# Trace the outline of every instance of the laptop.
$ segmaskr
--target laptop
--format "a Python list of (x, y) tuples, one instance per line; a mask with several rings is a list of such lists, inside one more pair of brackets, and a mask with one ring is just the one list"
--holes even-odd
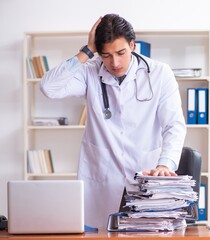
[(31, 180), (27, 181), (21, 180), (16, 181), (8, 181), (8, 232), (11, 234), (30, 234), (65, 233), (80, 233), (84, 232), (84, 185), (83, 181), (79, 180)]

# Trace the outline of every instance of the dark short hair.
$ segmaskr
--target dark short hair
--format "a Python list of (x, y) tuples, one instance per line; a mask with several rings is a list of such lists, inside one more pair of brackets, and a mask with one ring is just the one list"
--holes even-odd
[(121, 37), (124, 37), (127, 41), (129, 43), (136, 38), (135, 33), (131, 24), (123, 18), (116, 14), (106, 14), (102, 19), (98, 26), (97, 27), (95, 35), (95, 43), (96, 49), (99, 54), (102, 53), (103, 49), (105, 43), (110, 43), (117, 39)]

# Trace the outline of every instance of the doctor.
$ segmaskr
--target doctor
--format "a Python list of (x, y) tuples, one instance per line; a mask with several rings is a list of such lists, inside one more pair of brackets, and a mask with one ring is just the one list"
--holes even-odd
[[(143, 58), (133, 55), (135, 44), (135, 33), (129, 22), (115, 14), (108, 14), (96, 21), (89, 33), (89, 37), (87, 45), (81, 48), (79, 53), (55, 67), (45, 74), (41, 81), (41, 90), (48, 98), (63, 98), (75, 96), (85, 96), (87, 105), (87, 116), (85, 132), (82, 142), (78, 172), (78, 178), (84, 180), (85, 186), (85, 224), (105, 229), (109, 214), (118, 212), (124, 188), (133, 178), (136, 171), (144, 171), (144, 174), (165, 176), (173, 175), (178, 166), (186, 132), (178, 85), (169, 66), (142, 56)], [(88, 61), (97, 51), (98, 57)]]

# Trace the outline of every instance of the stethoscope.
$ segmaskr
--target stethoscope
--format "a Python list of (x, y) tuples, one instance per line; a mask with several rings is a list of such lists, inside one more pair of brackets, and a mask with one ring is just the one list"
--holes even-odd
[[(148, 77), (148, 81), (150, 92), (150, 96), (142, 99), (139, 98), (137, 92), (137, 81), (136, 84), (136, 99), (141, 102), (150, 101), (153, 97), (153, 90), (151, 85), (150, 76), (150, 68), (146, 60), (141, 56), (135, 52), (132, 52), (133, 55), (137, 58), (138, 64), (139, 65), (141, 59), (144, 62), (147, 68)], [(104, 115), (105, 119), (110, 119), (112, 116), (111, 110), (110, 109), (108, 96), (107, 92), (106, 85), (102, 80), (102, 76), (100, 76), (101, 85), (103, 98), (104, 106), (105, 110), (104, 111)]]

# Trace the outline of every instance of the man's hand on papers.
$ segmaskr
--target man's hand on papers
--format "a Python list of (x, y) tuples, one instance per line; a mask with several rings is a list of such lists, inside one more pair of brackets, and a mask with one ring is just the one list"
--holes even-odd
[(174, 172), (169, 170), (167, 166), (161, 165), (159, 165), (155, 168), (157, 169), (147, 170), (149, 171), (145, 171), (141, 172), (144, 174), (142, 175), (149, 176), (147, 175), (154, 176), (176, 176), (178, 175)]

